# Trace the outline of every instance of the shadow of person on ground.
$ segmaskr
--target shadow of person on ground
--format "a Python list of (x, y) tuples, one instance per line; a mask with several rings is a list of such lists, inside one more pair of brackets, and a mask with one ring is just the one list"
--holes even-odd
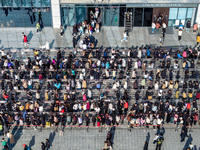
[(28, 42), (30, 42), (33, 36), (33, 34), (31, 30), (27, 36), (27, 38)]
[(35, 136), (32, 136), (32, 138), (30, 142), (29, 141), (29, 146), (30, 150), (31, 150), (32, 146), (36, 145), (35, 144)]
[(12, 135), (15, 135), (16, 131), (17, 131), (19, 126), (17, 125), (13, 128), (12, 133)]
[(161, 133), (164, 137), (165, 132), (165, 128), (163, 127), (157, 130), (157, 134), (161, 135)]
[(143, 150), (148, 150), (148, 146), (150, 138), (150, 133), (148, 131), (144, 145)]
[[(18, 129), (18, 126), (15, 132), (13, 131), (14, 129), (12, 131), (12, 133), (15, 133), (13, 134), (15, 142), (13, 146), (11, 147), (10, 145), (9, 150), (12, 150), (15, 146), (18, 140), (19, 140), (23, 133), (22, 132), (23, 127), (21, 125)], [(14, 126), (14, 128), (15, 128), (15, 127)]]
[(149, 143), (150, 137), (150, 133), (148, 131), (146, 138), (147, 143)]
[(50, 42), (49, 47), (50, 49), (53, 48), (53, 45), (55, 41), (54, 38), (51, 43)]
[(50, 145), (52, 146), (53, 141), (55, 137), (55, 131), (52, 132), (54, 133), (50, 133), (49, 138)]
[(111, 127), (110, 131), (112, 135), (111, 140), (111, 141), (113, 147), (114, 141), (115, 130), (115, 126)]
[(184, 150), (186, 150), (191, 142), (193, 141), (193, 137), (192, 139), (191, 134), (189, 134), (189, 136), (187, 140), (183, 149)]
[(194, 149), (192, 150), (197, 150), (197, 146), (195, 145), (194, 144)]

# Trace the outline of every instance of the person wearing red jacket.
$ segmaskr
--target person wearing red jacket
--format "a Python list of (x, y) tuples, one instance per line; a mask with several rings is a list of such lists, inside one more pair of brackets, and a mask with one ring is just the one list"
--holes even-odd
[(9, 97), (7, 93), (5, 92), (4, 91), (3, 98), (7, 101)]
[(23, 40), (24, 43), (27, 43), (28, 42), (27, 37), (28, 36), (24, 35)]

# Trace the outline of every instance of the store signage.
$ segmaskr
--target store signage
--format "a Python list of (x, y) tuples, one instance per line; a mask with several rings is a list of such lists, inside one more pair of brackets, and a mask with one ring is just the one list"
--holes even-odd
[(145, 3), (141, 4), (137, 3), (139, 4), (127, 4), (127, 7), (198, 7), (198, 4), (188, 4), (184, 3), (186, 4), (182, 3), (177, 3), (179, 4), (175, 3)]

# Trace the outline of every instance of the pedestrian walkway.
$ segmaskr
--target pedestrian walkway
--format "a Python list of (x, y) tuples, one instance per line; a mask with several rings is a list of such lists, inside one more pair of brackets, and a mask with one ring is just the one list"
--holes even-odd
[[(35, 28), (0, 28), (1, 35), (0, 38), (0, 47), (1, 49), (6, 48), (24, 48), (24, 45), (22, 44), (21, 43), (23, 39), (22, 32), (24, 32), (27, 36), (28, 40), (30, 43), (29, 48), (37, 48), (40, 46), (44, 45), (48, 41), (50, 44), (50, 48), (63, 47), (72, 47), (72, 28), (70, 27), (67, 28), (63, 37), (60, 37), (59, 32), (61, 31), (58, 29), (54, 29), (47, 27), (45, 28), (44, 28), (40, 34), (37, 34)], [(98, 33), (93, 33), (94, 38), (97, 40), (97, 47), (103, 46), (106, 47), (124, 47), (139, 46), (149, 44), (160, 46), (160, 44), (159, 40), (161, 35), (160, 32), (153, 34), (149, 32), (149, 28), (145, 27), (134, 27), (132, 32), (129, 33), (128, 41), (126, 42), (120, 42), (123, 37), (124, 28), (120, 27), (102, 27), (100, 32)], [(192, 30), (191, 29), (190, 33), (183, 32), (182, 41), (178, 43), (178, 39), (177, 32), (179, 32), (175, 29), (170, 29), (170, 34), (166, 34), (164, 45), (165, 46), (174, 46), (189, 45), (194, 46), (196, 43), (196, 35), (192, 34)], [(82, 39), (85, 37), (83, 36), (77, 38)], [(90, 36), (86, 34), (85, 34), (85, 36)]]
[[(59, 132), (54, 132), (54, 130), (44, 130), (40, 132), (33, 130), (23, 130), (23, 132), (17, 131), (15, 137), (17, 137), (17, 143), (12, 150), (18, 150), (22, 149), (22, 145), (25, 144), (29, 145), (33, 150), (39, 150), (41, 146), (40, 143), (45, 141), (46, 138), (50, 138), (52, 145), (51, 149), (54, 150), (58, 149), (63, 150), (61, 149), (70, 150), (101, 150), (101, 149), (106, 138), (107, 131), (105, 130), (101, 133), (98, 132), (98, 130), (90, 130), (87, 132), (83, 129), (77, 129), (73, 130), (65, 130), (64, 136), (59, 136)], [(157, 144), (153, 144), (153, 138), (155, 137), (155, 133), (152, 129), (148, 130), (142, 129), (135, 129), (130, 132), (125, 129), (116, 129), (114, 135), (114, 142), (113, 146), (114, 150), (142, 150), (146, 139), (149, 143), (149, 150), (154, 150)], [(194, 128), (193, 132), (189, 132), (189, 137), (184, 142), (180, 143), (180, 130), (177, 132), (171, 129), (166, 129), (164, 136), (165, 139), (162, 145), (162, 150), (182, 150), (190, 144), (191, 140), (196, 150), (199, 150), (200, 146), (198, 141), (200, 137), (199, 130)]]

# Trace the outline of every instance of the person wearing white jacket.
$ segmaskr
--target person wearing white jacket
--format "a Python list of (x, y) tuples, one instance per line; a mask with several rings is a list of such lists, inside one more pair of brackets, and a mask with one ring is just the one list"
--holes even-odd
[(128, 85), (127, 86), (127, 81), (125, 81), (124, 84), (124, 89), (127, 89)]
[(81, 84), (80, 81), (77, 81), (76, 86), (77, 86), (77, 90), (81, 90), (82, 86), (81, 88)]
[(182, 31), (183, 30), (179, 29), (178, 34), (178, 42), (180, 42), (182, 37)]
[(142, 55), (142, 53), (141, 48), (139, 48), (137, 57), (140, 59), (141, 59)]
[(87, 95), (89, 99), (92, 99), (92, 92), (89, 88), (88, 91)]
[(123, 42), (123, 41), (127, 42), (127, 38), (128, 36), (126, 31), (124, 31), (123, 35), (123, 39), (120, 41)]
[(122, 62), (122, 67), (125, 68), (126, 66), (126, 61), (123, 57)]
[(154, 87), (154, 88), (156, 92), (159, 88), (158, 80), (157, 82), (156, 80)]

